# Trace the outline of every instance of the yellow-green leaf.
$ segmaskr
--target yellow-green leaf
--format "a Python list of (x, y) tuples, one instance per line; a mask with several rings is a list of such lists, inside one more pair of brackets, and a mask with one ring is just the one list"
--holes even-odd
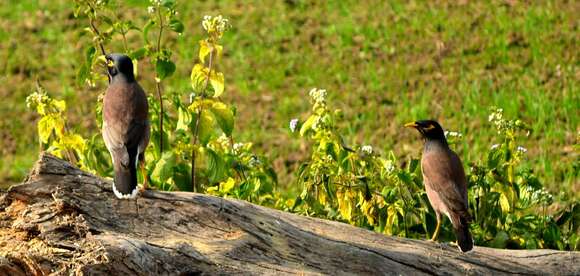
[(213, 97), (218, 97), (223, 93), (224, 89), (224, 84), (225, 82), (223, 73), (219, 72), (212, 72), (210, 78), (210, 82), (214, 90), (214, 94)]
[(75, 134), (65, 134), (61, 139), (61, 143), (67, 148), (73, 149), (79, 153), (83, 151), (85, 147), (85, 139), (80, 136), (81, 135)]
[(234, 124), (234, 115), (231, 109), (225, 104), (217, 101), (213, 103), (210, 109), (214, 116), (218, 124), (222, 130), (227, 136), (231, 136), (233, 130)]
[(199, 57), (200, 60), (203, 64), (205, 61), (205, 57), (212, 51), (212, 47), (208, 41), (206, 40), (200, 40), (199, 43), (200, 44)]
[(207, 74), (206, 69), (203, 65), (198, 63), (192, 68), (191, 76), (190, 77), (191, 81), (191, 85), (194, 91), (201, 92), (204, 88), (204, 84), (207, 77)]
[(37, 125), (38, 129), (39, 138), (41, 142), (46, 144), (51, 135), (54, 128), (54, 121), (53, 116), (43, 116), (39, 121)]
[(304, 123), (301, 128), (299, 133), (300, 133), (301, 136), (303, 136), (310, 130), (311, 130), (313, 125), (316, 121), (318, 117), (317, 115), (311, 115)]
[(168, 152), (164, 152), (160, 160), (158, 160), (151, 174), (151, 179), (159, 184), (164, 184), (168, 179), (172, 177), (173, 169), (175, 166), (175, 156), (173, 152), (169, 151)]
[(226, 181), (220, 183), (220, 188), (223, 194), (224, 193), (229, 193), (235, 186), (235, 181), (233, 178), (229, 177)]
[(52, 100), (52, 103), (56, 109), (60, 112), (64, 112), (66, 109), (66, 102), (63, 100)]
[(204, 110), (201, 114), (200, 119), (198, 131), (198, 136), (200, 141), (203, 145), (207, 144), (207, 143), (211, 137), (215, 123), (215, 121), (213, 117), (210, 113)]
[(510, 212), (510, 205), (509, 200), (506, 195), (505, 193), (500, 193), (499, 203), (500, 203), (501, 208), (504, 213)]
[(176, 130), (182, 130), (186, 132), (190, 131), (189, 130), (189, 126), (191, 122), (191, 116), (188, 111), (180, 107), (179, 109), (178, 107), (178, 120)]

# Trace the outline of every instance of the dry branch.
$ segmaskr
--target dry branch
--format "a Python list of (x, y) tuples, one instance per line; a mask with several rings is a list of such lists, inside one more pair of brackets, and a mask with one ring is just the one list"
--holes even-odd
[(258, 206), (239, 200), (226, 200), (201, 194), (148, 191), (136, 201), (120, 201), (113, 196), (110, 182), (80, 170), (66, 162), (44, 153), (25, 182), (12, 188), (0, 197), (0, 275), (93, 274), (130, 275), (265, 274), (359, 274), (402, 274), (409, 275), (432, 274), (480, 274), (493, 275), (514, 273), (527, 274), (580, 274), (580, 253), (545, 250), (519, 251), (477, 247), (469, 254), (461, 254), (455, 247), (423, 241), (386, 236), (340, 223), (300, 216)]

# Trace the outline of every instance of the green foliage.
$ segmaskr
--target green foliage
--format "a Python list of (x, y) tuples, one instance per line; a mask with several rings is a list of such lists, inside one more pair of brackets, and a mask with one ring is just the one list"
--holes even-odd
[[(93, 87), (105, 82), (102, 66), (106, 47), (120, 39), (124, 50), (134, 61), (136, 76), (141, 62), (147, 59), (154, 74), (157, 95), (149, 98), (152, 135), (146, 154), (146, 176), (154, 187), (163, 190), (197, 191), (225, 197), (233, 197), (289, 211), (341, 221), (390, 235), (418, 238), (430, 237), (435, 227), (435, 217), (425, 195), (418, 159), (410, 159), (402, 162), (390, 151), (384, 156), (370, 145), (347, 145), (339, 125), (345, 120), (343, 112), (328, 107), (326, 90), (310, 90), (312, 113), (301, 125), (296, 119), (291, 122), (291, 128), (312, 145), (309, 159), (300, 165), (296, 173), (301, 189), (300, 195), (289, 200), (290, 188), (282, 189), (277, 186), (278, 180), (270, 161), (254, 152), (253, 144), (233, 141), (237, 115), (234, 107), (223, 101), (222, 97), (228, 96), (224, 73), (219, 71), (224, 46), (220, 43), (229, 27), (228, 21), (220, 16), (205, 16), (201, 22), (205, 37), (195, 43), (198, 59), (192, 67), (189, 79), (180, 75), (174, 53), (175, 37), (168, 34), (172, 32), (180, 37), (190, 25), (180, 22), (175, 1), (164, 0), (152, 1), (147, 9), (148, 17), (142, 25), (119, 18), (116, 11), (122, 8), (115, 1), (75, 0), (75, 16), (87, 26), (82, 33), (89, 37), (77, 75), (77, 81)], [(481, 160), (469, 165), (469, 205), (475, 219), (471, 229), (477, 244), (503, 248), (550, 248), (578, 250), (580, 245), (579, 231), (580, 205), (576, 201), (566, 205), (552, 206), (553, 198), (542, 186), (537, 176), (524, 162), (526, 150), (520, 146), (522, 134), (531, 131), (522, 121), (505, 119), (502, 110), (494, 110), (489, 118), (500, 139)], [(43, 91), (39, 90), (27, 99), (28, 106), (39, 113), (38, 132), (42, 148), (101, 175), (111, 175), (110, 160), (99, 133), (87, 140), (67, 129), (66, 102), (52, 99)], [(345, 34), (343, 26), (322, 29), (322, 36), (340, 37), (336, 44), (355, 48), (362, 60), (368, 52), (381, 52), (381, 44), (371, 45), (352, 33), (362, 32), (369, 38), (377, 35), (367, 30), (350, 29)], [(172, 87), (163, 92), (163, 84), (172, 77), (189, 82), (194, 92)], [(408, 106), (412, 99), (403, 99), (404, 108), (412, 109), (410, 114), (426, 114), (429, 98), (421, 98), (414, 108)], [(321, 68), (308, 73), (314, 76), (327, 71), (341, 85), (349, 86), (344, 73), (330, 73), (334, 68)], [(450, 145), (461, 145), (461, 133), (447, 132)], [(440, 237), (447, 240), (455, 240), (447, 222)], [(402, 66), (396, 79), (408, 77), (411, 67)], [(142, 37), (141, 45), (128, 44), (127, 37)], [(377, 78), (378, 72), (367, 70), (362, 78)], [(384, 51), (391, 58), (398, 49), (391, 45)], [(96, 108), (99, 127), (102, 107), (100, 101)], [(276, 75), (265, 75), (274, 82), (281, 79)], [(365, 89), (382, 91), (385, 87), (365, 87)], [(271, 35), (278, 37), (283, 30), (275, 29)], [(250, 56), (255, 60), (264, 57), (252, 52)], [(250, 71), (246, 64), (238, 64), (241, 70)], [(297, 79), (296, 83), (303, 84), (312, 80)], [(248, 82), (246, 90), (259, 85)], [(380, 80), (385, 83), (397, 83), (397, 80)], [(295, 70), (297, 65), (289, 65), (288, 70)], [(312, 35), (308, 39), (318, 39), (319, 35)], [(271, 70), (255, 74), (272, 74)], [(474, 101), (468, 97), (467, 106)], [(356, 121), (352, 130), (358, 131)], [(502, 56), (488, 53), (491, 57)], [(369, 93), (360, 97), (365, 100)]]
[[(149, 97), (151, 122), (160, 122), (152, 125), (151, 144), (146, 153), (148, 181), (161, 190), (203, 191), (222, 196), (229, 196), (248, 200), (259, 203), (271, 202), (274, 187), (277, 182), (277, 177), (267, 159), (252, 153), (252, 143), (234, 143), (235, 109), (222, 101), (220, 97), (225, 91), (225, 75), (217, 70), (217, 62), (223, 51), (220, 40), (229, 27), (228, 20), (219, 16), (205, 16), (202, 22), (202, 26), (208, 36), (199, 41), (199, 59), (191, 71), (191, 85), (194, 91), (188, 95), (180, 91), (165, 91), (170, 94), (163, 95), (161, 86), (164, 80), (173, 75), (177, 69), (175, 63), (171, 60), (172, 50), (165, 47), (164, 31), (170, 30), (181, 35), (185, 30), (185, 26), (177, 17), (175, 1), (152, 1), (147, 10), (149, 17), (142, 28), (129, 21), (113, 20), (111, 15), (115, 5), (107, 1), (77, 0), (77, 14), (87, 16), (90, 22), (86, 32), (91, 34), (95, 45), (88, 45), (85, 63), (78, 77), (93, 86), (100, 73), (94, 69), (102, 63), (103, 57), (96, 54), (97, 47), (105, 54), (105, 46), (112, 40), (114, 35), (120, 35), (125, 42), (128, 31), (141, 31), (144, 46), (132, 50), (124, 43), (125, 50), (134, 61), (136, 73), (140, 59), (149, 58), (155, 70), (155, 80), (157, 84), (157, 98)], [(105, 162), (100, 156), (94, 156), (92, 165), (102, 171), (109, 166), (101, 164)], [(164, 109), (164, 101), (169, 101), (171, 110)], [(99, 31), (98, 26), (105, 27), (106, 31)], [(188, 102), (183, 100), (184, 96), (188, 96)], [(94, 147), (102, 146), (93, 143)]]
[(519, 145), (521, 134), (529, 135), (529, 129), (522, 121), (505, 119), (502, 109), (494, 109), (489, 117), (489, 121), (495, 126), (500, 139), (500, 143), (492, 145), (487, 155), (482, 161), (471, 166), (469, 195), (470, 201), (470, 209), (473, 210), (475, 223), (474, 234), (477, 244), (501, 248), (524, 248), (528, 249), (549, 248), (577, 250), (579, 245), (578, 240), (578, 226), (565, 217), (580, 216), (575, 204), (557, 214), (560, 219), (546, 213), (547, 209), (553, 202), (553, 197), (542, 185), (532, 170), (522, 165), (527, 149)]
[(26, 99), (26, 104), (29, 109), (33, 109), (40, 117), (37, 124), (40, 148), (54, 155), (79, 165), (80, 168), (94, 172), (95, 171), (92, 165), (96, 164), (96, 160), (98, 153), (86, 145), (93, 145), (93, 141), (89, 142), (78, 134), (70, 130), (67, 125), (66, 110), (66, 105), (65, 101), (51, 98), (43, 87), (38, 84), (36, 91), (29, 95)]
[[(370, 145), (350, 147), (346, 146), (337, 126), (340, 116), (340, 110), (331, 111), (327, 104), (325, 90), (313, 89), (309, 92), (313, 106), (312, 113), (299, 129), (300, 136), (309, 139), (313, 145), (310, 159), (299, 167), (297, 178), (303, 189), (301, 195), (294, 201), (291, 210), (305, 214), (339, 220), (387, 234), (409, 237), (429, 237), (435, 227), (435, 217), (424, 192), (418, 160), (410, 159), (404, 168), (396, 168), (397, 160), (392, 152), (385, 157), (379, 156)], [(502, 109), (495, 109), (488, 118), (496, 128), (501, 141), (491, 147), (489, 152), (482, 162), (472, 165), (469, 170), (469, 204), (474, 216), (472, 231), (476, 244), (501, 248), (547, 248), (578, 250), (578, 223), (573, 221), (580, 216), (578, 204), (571, 204), (554, 216), (546, 214), (546, 209), (553, 203), (553, 197), (542, 186), (538, 179), (530, 169), (521, 165), (527, 150), (518, 144), (521, 131), (529, 135), (529, 130), (521, 120), (505, 120)], [(451, 145), (463, 136), (456, 132), (445, 132)], [(453, 233), (448, 228), (442, 235), (453, 241)], [(291, 122), (292, 131), (296, 130), (297, 122)]]

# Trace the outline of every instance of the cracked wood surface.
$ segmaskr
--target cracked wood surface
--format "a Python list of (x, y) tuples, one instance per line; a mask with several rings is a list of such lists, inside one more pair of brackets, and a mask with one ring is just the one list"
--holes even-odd
[(475, 247), (472, 252), (465, 254), (459, 252), (456, 247), (424, 241), (390, 237), (341, 223), (300, 216), (254, 205), (243, 201), (219, 198), (195, 193), (147, 191), (137, 201), (117, 200), (112, 193), (111, 182), (82, 171), (55, 157), (43, 154), (24, 183), (13, 187), (0, 197), (0, 275), (95, 274), (125, 275), (276, 274), (382, 275), (387, 274), (419, 275), (426, 274), (547, 274), (551, 275), (580, 274), (580, 253), (545, 250), (516, 251)]

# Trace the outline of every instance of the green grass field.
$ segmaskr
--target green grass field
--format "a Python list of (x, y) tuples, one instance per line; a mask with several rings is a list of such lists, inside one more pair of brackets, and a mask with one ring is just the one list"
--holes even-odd
[[(239, 140), (252, 141), (260, 151), (272, 159), (283, 186), (294, 186), (294, 171), (298, 162), (308, 157), (307, 146), (294, 139), (288, 129), (288, 122), (293, 118), (304, 119), (309, 107), (307, 95), (312, 86), (328, 89), (330, 102), (344, 111), (343, 129), (347, 142), (369, 144), (384, 152), (392, 149), (397, 156), (419, 156), (421, 142), (416, 133), (403, 128), (403, 123), (424, 118), (436, 118), (449, 130), (462, 132), (465, 138), (457, 150), (466, 162), (477, 162), (496, 140), (496, 133), (487, 118), (491, 106), (503, 108), (506, 116), (520, 118), (532, 128), (530, 135), (522, 146), (528, 149), (528, 163), (551, 191), (580, 198), (579, 159), (579, 112), (580, 108), (578, 30), (580, 3), (573, 1), (543, 1), (533, 4), (516, 1), (476, 1), (460, 4), (444, 1), (286, 1), (179, 1), (179, 11), (187, 32), (168, 41), (174, 50), (177, 72), (166, 83), (166, 91), (183, 91), (184, 97), (190, 90), (189, 73), (197, 53), (197, 41), (201, 36), (200, 18), (207, 14), (222, 14), (230, 19), (233, 27), (222, 40), (226, 50), (219, 69), (226, 73), (226, 100), (237, 107), (237, 123), (234, 136)], [(0, 7), (0, 95), (3, 100), (0, 110), (0, 181), (4, 186), (21, 181), (37, 157), (38, 147), (34, 114), (26, 110), (25, 99), (39, 80), (54, 97), (65, 99), (70, 107), (68, 115), (74, 128), (86, 135), (97, 133), (94, 108), (97, 96), (106, 87), (103, 81), (94, 90), (76, 82), (75, 74), (83, 58), (83, 47), (88, 41), (78, 33), (84, 26), (74, 18), (71, 1), (10, 1)], [(131, 18), (140, 26), (143, 22), (148, 1), (132, 1), (126, 3), (121, 18)], [(152, 67), (140, 63), (141, 84), (149, 94), (154, 92)], [(140, 34), (128, 36), (130, 48), (141, 44)], [(109, 45), (109, 50), (122, 50), (120, 39)]]

